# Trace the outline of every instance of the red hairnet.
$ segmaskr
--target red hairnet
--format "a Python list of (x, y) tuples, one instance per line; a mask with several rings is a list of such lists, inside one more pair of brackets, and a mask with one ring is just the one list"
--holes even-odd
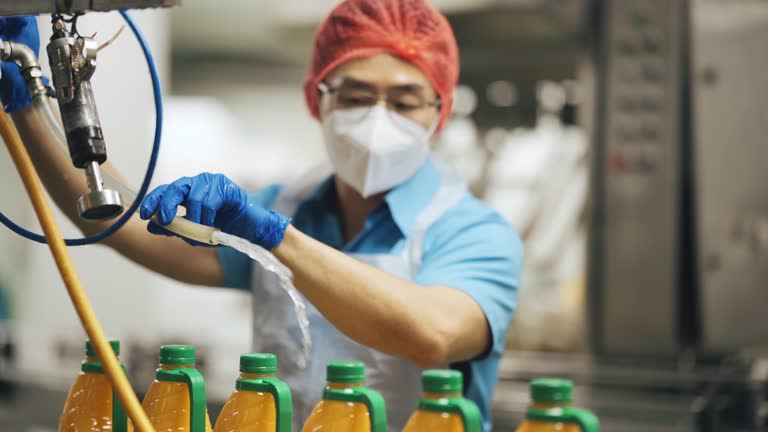
[(457, 42), (447, 19), (426, 0), (345, 0), (333, 10), (321, 25), (316, 34), (310, 68), (304, 83), (305, 96), (312, 115), (319, 119), (318, 85), (330, 72), (343, 63), (352, 59), (368, 57), (382, 53), (388, 53), (412, 64), (422, 71), (440, 97), (442, 103), (439, 129), (450, 116), (453, 102), (453, 91), (458, 82), (459, 70), (459, 59)]

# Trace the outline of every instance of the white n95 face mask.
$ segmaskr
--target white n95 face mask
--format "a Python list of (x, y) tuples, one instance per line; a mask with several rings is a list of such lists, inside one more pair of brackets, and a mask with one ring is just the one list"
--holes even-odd
[(437, 122), (428, 130), (411, 120), (382, 106), (378, 106), (333, 111), (323, 119), (324, 138), (328, 154), (337, 175), (366, 198), (375, 194), (389, 190), (402, 183), (415, 174), (429, 156), (429, 140), (436, 127)]

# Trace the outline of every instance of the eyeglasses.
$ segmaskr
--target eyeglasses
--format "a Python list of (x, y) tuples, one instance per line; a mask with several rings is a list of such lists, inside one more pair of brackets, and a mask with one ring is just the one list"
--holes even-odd
[(430, 100), (418, 90), (409, 86), (398, 87), (388, 90), (383, 93), (377, 91), (369, 85), (347, 85), (343, 84), (337, 87), (332, 87), (324, 82), (320, 82), (317, 89), (323, 94), (330, 96), (331, 108), (341, 110), (360, 108), (371, 108), (384, 100), (388, 109), (405, 117), (418, 121), (432, 108), (441, 108), (441, 100)]

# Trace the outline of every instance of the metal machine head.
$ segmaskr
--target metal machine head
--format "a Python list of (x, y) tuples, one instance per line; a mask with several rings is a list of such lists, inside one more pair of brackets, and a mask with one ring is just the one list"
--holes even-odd
[(98, 114), (91, 79), (96, 70), (98, 46), (95, 40), (70, 31), (60, 16), (53, 21), (53, 35), (47, 47), (52, 74), (52, 79), (62, 119), (71, 158), (74, 166), (84, 170), (90, 192), (77, 200), (77, 209), (82, 219), (95, 221), (109, 219), (117, 216), (123, 212), (122, 200), (118, 192), (104, 188), (99, 166), (107, 160), (107, 153), (105, 140)]
[[(54, 14), (52, 39), (47, 48), (52, 74), (52, 82), (59, 106), (71, 158), (74, 166), (84, 170), (89, 192), (78, 199), (76, 204), (78, 213), (82, 219), (93, 221), (107, 220), (119, 216), (125, 209), (119, 192), (104, 188), (99, 166), (107, 160), (105, 140), (97, 111), (91, 80), (96, 69), (99, 46), (94, 39), (77, 34), (74, 23), (70, 32), (61, 14), (74, 15), (73, 24), (79, 16), (87, 12), (104, 12), (116, 10), (168, 7), (180, 5), (182, 0), (0, 0), (0, 16), (8, 16), (50, 13)], [(22, 66), (22, 72), (33, 96), (46, 94), (47, 90), (42, 79), (42, 72), (35, 55), (29, 48), (6, 41), (0, 41), (0, 60), (15, 60)]]
[(124, 207), (119, 193), (113, 190), (104, 190), (97, 192), (93, 192), (79, 198), (77, 202), (77, 207), (78, 213), (81, 219), (95, 222), (113, 219), (123, 213)]

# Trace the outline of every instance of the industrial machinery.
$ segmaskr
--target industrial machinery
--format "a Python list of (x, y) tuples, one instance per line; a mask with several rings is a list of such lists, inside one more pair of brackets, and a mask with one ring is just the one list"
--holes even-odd
[(613, 1), (602, 4), (597, 105), (599, 109), (594, 163), (592, 275), (592, 343), (597, 354), (675, 358), (686, 354), (719, 356), (743, 350), (768, 347), (768, 327), (759, 324), (768, 305), (768, 202), (763, 186), (768, 182), (766, 145), (768, 101), (758, 96), (768, 91), (766, 80), (756, 79), (768, 73), (768, 60), (759, 54), (768, 41), (768, 3), (761, 1)]
[[(106, 11), (133, 8), (164, 7), (179, 4), (179, 0), (75, 1), (7, 1), (0, 4), (0, 16), (53, 13), (53, 35), (47, 48), (52, 74), (53, 91), (58, 102), (67, 143), (74, 166), (84, 170), (90, 192), (79, 199), (76, 204), (81, 219), (95, 221), (112, 219), (123, 212), (123, 199), (118, 191), (105, 188), (99, 166), (107, 160), (105, 139), (99, 119), (91, 79), (96, 70), (98, 53), (101, 48), (95, 39), (78, 34), (76, 26), (79, 16), (90, 11)], [(47, 91), (42, 79), (41, 68), (32, 52), (26, 47), (4, 41), (0, 51), (0, 59), (18, 61), (34, 100)], [(72, 14), (70, 29), (62, 14)]]
[[(768, 170), (766, 103), (768, 59), (764, 54), (768, 38), (768, 2), (761, 0), (604, 0), (578, 2), (584, 12), (578, 34), (558, 43), (566, 47), (581, 39), (582, 45), (570, 50), (572, 57), (581, 52), (587, 64), (579, 79), (586, 95), (577, 108), (583, 126), (591, 137), (592, 185), (588, 207), (590, 237), (587, 330), (588, 348), (585, 353), (508, 352), (502, 367), (495, 408), (498, 430), (512, 430), (523, 414), (515, 411), (525, 399), (525, 381), (535, 375), (568, 375), (576, 381), (584, 404), (599, 414), (608, 431), (766, 431), (768, 333), (763, 316), (768, 306)], [(497, 70), (493, 78), (521, 83), (524, 67), (502, 71), (493, 58), (473, 66)], [(519, 58), (530, 64), (543, 43), (528, 42), (530, 54), (509, 42), (507, 58)], [(501, 13), (491, 11), (468, 27), (479, 29)], [(505, 122), (487, 114), (481, 121), (499, 127)], [(510, 110), (497, 110), (499, 117), (513, 115)], [(549, 74), (562, 81), (559, 68)], [(499, 9), (511, 16), (518, 11)], [(565, 63), (568, 53), (556, 57)]]
[(761, 324), (768, 305), (768, 201), (764, 186), (768, 181), (768, 150), (766, 146), (768, 101), (762, 96), (767, 90), (768, 59), (761, 54), (768, 40), (768, 2), (756, 0), (727, 2), (708, 0), (620, 0), (600, 2), (596, 10), (596, 118), (591, 209), (589, 309), (591, 351), (604, 371), (621, 364), (632, 365), (625, 377), (613, 376), (612, 384), (638, 388), (660, 397), (675, 395), (681, 408), (693, 415), (689, 431), (765, 430), (766, 356), (768, 328)]
[(24, 15), (50, 13), (68, 14), (70, 15), (88, 12), (102, 12), (118, 10), (148, 8), (177, 6), (181, 4), (181, 0), (6, 0), (0, 3), (0, 16)]
[(101, 220), (110, 219), (122, 213), (123, 207), (120, 194), (114, 190), (104, 189), (99, 167), (107, 158), (105, 142), (97, 111), (90, 79), (95, 72), (98, 44), (93, 38), (87, 38), (69, 31), (62, 18), (57, 18), (53, 22), (54, 34), (47, 48), (51, 66), (54, 88), (59, 106), (73, 164), (78, 168), (85, 170), (88, 185), (91, 192), (77, 200), (77, 208), (81, 218), (89, 220)]

